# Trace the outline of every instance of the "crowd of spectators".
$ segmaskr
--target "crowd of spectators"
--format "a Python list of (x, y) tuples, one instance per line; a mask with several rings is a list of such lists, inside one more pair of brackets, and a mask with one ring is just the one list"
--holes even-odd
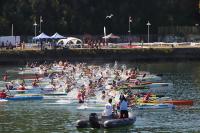
[(14, 50), (12, 49), (16, 48), (25, 49), (25, 43), (23, 42), (18, 43), (14, 44), (11, 43), (11, 42), (5, 41), (7, 42), (1, 42), (0, 44), (0, 48), (1, 50), (6, 49)]
[(108, 42), (104, 42), (106, 41), (102, 39), (101, 40), (93, 39), (86, 39), (85, 38), (84, 43), (88, 45), (84, 47), (89, 48), (93, 48), (100, 49), (104, 47), (108, 47)]

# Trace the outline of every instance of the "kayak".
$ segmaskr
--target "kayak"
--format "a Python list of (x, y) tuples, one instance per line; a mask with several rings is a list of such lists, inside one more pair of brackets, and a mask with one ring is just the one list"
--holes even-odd
[[(157, 97), (160, 95), (156, 96), (158, 95), (153, 95), (155, 96), (150, 96), (148, 100), (144, 101), (144, 98), (143, 97), (139, 98), (138, 98), (136, 103), (139, 104), (153, 104), (164, 103), (161, 101), (169, 101), (173, 100), (169, 97), (163, 97), (165, 96), (161, 97)], [(161, 94), (160, 96), (162, 96)]]
[(149, 103), (166, 103), (176, 105), (193, 105), (193, 101), (191, 100), (168, 100), (164, 101), (152, 101)]
[(9, 101), (5, 99), (0, 99), (0, 103), (3, 103)]
[(193, 100), (173, 100), (169, 97), (159, 97), (155, 95), (156, 96), (150, 96), (149, 99), (151, 100), (146, 101), (142, 100), (144, 99), (142, 98), (137, 99), (137, 103), (140, 104), (158, 104), (162, 103), (166, 104), (164, 103), (168, 104), (179, 105), (193, 105)]
[(67, 93), (44, 93), (43, 98), (46, 99), (67, 99), (68, 98)]
[(149, 84), (146, 84), (147, 87), (151, 88), (164, 87), (172, 87), (174, 85), (171, 83), (153, 83)]
[(32, 95), (34, 94), (30, 95), (24, 94), (18, 94), (20, 95), (16, 95), (13, 97), (5, 98), (5, 100), (12, 101), (16, 101), (21, 100), (19, 101), (24, 100), (42, 100), (43, 98), (43, 96), (39, 95)]
[[(32, 75), (34, 74), (30, 75), (22, 75), (18, 76), (18, 78), (23, 79), (36, 79), (36, 75)], [(37, 78), (43, 78), (45, 76), (41, 75), (39, 75), (38, 73)]]
[(154, 82), (159, 81), (162, 79), (160, 76), (153, 75), (149, 74), (151, 75), (146, 75), (144, 78), (143, 75), (142, 75), (137, 76), (136, 80), (137, 79), (141, 81), (151, 81), (149, 82), (156, 81)]
[(144, 85), (138, 85), (134, 86), (128, 86), (130, 87), (126, 86), (118, 87), (117, 90), (130, 89), (128, 88), (133, 89), (149, 89), (149, 87)]
[[(136, 85), (132, 83), (125, 83), (125, 85), (129, 86), (129, 87), (134, 89), (135, 88), (144, 89), (147, 88), (145, 89), (151, 88), (166, 87), (173, 87), (173, 84), (172, 83), (168, 83), (156, 82), (143, 82), (139, 85)], [(125, 88), (127, 88), (126, 86)]]
[(140, 105), (136, 106), (136, 108), (141, 109), (168, 109), (166, 108), (170, 109), (174, 109), (175, 107), (175, 105), (171, 104), (142, 104), (144, 105)]
[(24, 94), (30, 94), (34, 93), (41, 94), (42, 90), (39, 88), (34, 88), (36, 89), (32, 89), (20, 90), (10, 90), (8, 91), (12, 94), (10, 95)]

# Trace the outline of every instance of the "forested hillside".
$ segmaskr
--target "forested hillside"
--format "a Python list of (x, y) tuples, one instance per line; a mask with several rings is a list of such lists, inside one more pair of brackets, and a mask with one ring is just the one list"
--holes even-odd
[[(14, 26), (14, 34), (21, 35), (34, 35), (34, 28), (33, 24), (35, 19), (39, 25), (39, 19), (41, 15), (43, 18), (42, 27), (42, 31), (48, 34), (51, 34), (57, 31), (62, 34), (82, 34), (86, 33), (93, 34), (102, 34), (104, 24), (107, 28), (108, 32), (112, 32), (118, 34), (127, 34), (128, 30), (128, 17), (132, 15), (133, 22), (131, 26), (132, 33), (141, 34), (146, 33), (146, 24), (149, 19), (151, 26), (152, 32), (157, 33), (158, 26), (169, 26), (186, 25), (190, 26), (198, 23), (199, 18), (198, 7), (198, 0), (0, 0), (0, 35), (10, 35), (11, 31), (11, 24), (15, 25)], [(110, 19), (105, 19), (106, 16), (111, 14), (115, 15)]]

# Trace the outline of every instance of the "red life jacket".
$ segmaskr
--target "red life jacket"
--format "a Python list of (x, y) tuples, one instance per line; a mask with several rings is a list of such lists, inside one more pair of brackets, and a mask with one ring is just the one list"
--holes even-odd
[(18, 90), (25, 90), (25, 88), (26, 87), (22, 86), (17, 89)]
[(145, 95), (143, 99), (144, 102), (146, 102), (150, 99), (148, 98), (152, 95), (149, 93)]
[(0, 98), (1, 98), (3, 99), (7, 97), (7, 94), (4, 92), (0, 92)]
[(6, 75), (4, 75), (3, 78), (4, 81), (8, 80), (8, 76)]
[(77, 98), (78, 100), (82, 100), (82, 96), (81, 92), (78, 92)]

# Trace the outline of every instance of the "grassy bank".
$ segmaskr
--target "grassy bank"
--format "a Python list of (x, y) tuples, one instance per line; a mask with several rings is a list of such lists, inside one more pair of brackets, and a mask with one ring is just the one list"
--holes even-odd
[(115, 61), (115, 60), (122, 61), (156, 61), (175, 60), (173, 61), (180, 60), (199, 60), (200, 58), (200, 48), (147, 48), (143, 49), (92, 49), (68, 49), (46, 50), (42, 51), (38, 50), (6, 50), (0, 51), (0, 63), (4, 63), (13, 64), (17, 63), (19, 64), (24, 63), (28, 61), (46, 61), (44, 60), (51, 61), (55, 60), (66, 59), (76, 61), (98, 60)]

